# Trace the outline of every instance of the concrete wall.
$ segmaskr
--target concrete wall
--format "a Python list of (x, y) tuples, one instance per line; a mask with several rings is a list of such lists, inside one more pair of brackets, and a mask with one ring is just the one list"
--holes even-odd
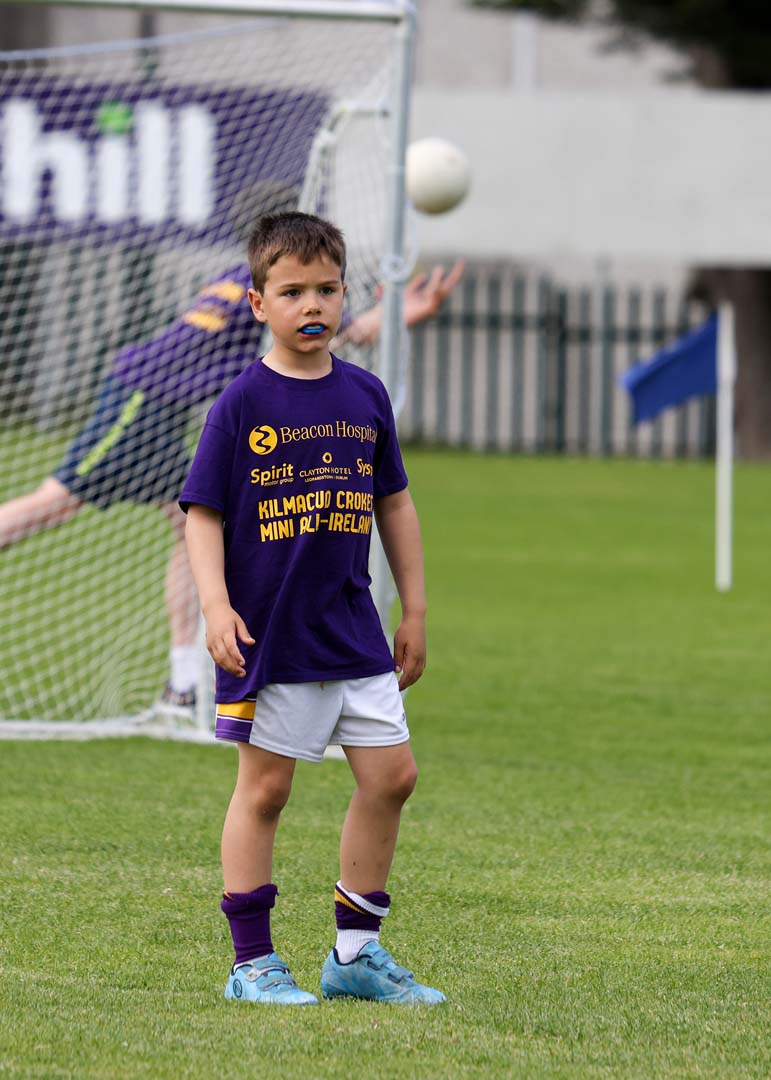
[(736, 94), (648, 94), (643, 96), (584, 93), (505, 94), (489, 91), (415, 90), (412, 136), (445, 135), (464, 149), (472, 162), (474, 178), (472, 194), (461, 207), (437, 219), (419, 219), (421, 245), (437, 252), (467, 250), (488, 258), (587, 256), (661, 258), (711, 263), (769, 264), (771, 256), (771, 97)]

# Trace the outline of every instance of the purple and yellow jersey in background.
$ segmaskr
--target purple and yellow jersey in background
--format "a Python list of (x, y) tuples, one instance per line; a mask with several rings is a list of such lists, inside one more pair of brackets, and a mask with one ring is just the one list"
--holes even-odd
[[(204, 287), (191, 307), (158, 335), (145, 343), (127, 346), (116, 355), (110, 374), (127, 389), (142, 391), (147, 397), (171, 406), (187, 407), (218, 395), (257, 355), (263, 328), (253, 314), (246, 294), (252, 283), (248, 265), (241, 265), (230, 270)], [(342, 325), (350, 325), (350, 317), (344, 315)]]
[(111, 372), (112, 376), (125, 387), (137, 390), (167, 405), (190, 406), (218, 394), (255, 357), (263, 328), (254, 317), (247, 298), (247, 291), (251, 284), (249, 268), (244, 264), (232, 269), (205, 286), (189, 309), (157, 336), (144, 343), (127, 346), (116, 355)]

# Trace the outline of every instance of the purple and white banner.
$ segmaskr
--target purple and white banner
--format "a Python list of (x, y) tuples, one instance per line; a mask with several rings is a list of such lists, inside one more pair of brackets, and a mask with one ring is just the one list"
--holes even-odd
[(0, 237), (42, 231), (57, 236), (106, 231), (154, 241), (170, 233), (214, 242), (233, 235), (235, 214), (261, 180), (300, 186), (314, 137), (322, 121), (327, 105), (321, 96), (283, 90), (156, 85), (151, 82), (93, 85), (48, 78), (22, 78), (0, 86)]

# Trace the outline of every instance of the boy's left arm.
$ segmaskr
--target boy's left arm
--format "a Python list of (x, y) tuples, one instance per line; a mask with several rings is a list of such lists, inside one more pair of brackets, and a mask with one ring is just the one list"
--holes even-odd
[(402, 618), (394, 637), (394, 658), (396, 672), (400, 675), (399, 689), (403, 690), (417, 681), (424, 671), (426, 660), (426, 602), (422, 548), (417, 512), (409, 492), (406, 488), (401, 491), (376, 500), (374, 512), (379, 535), (397, 588), (402, 610)]

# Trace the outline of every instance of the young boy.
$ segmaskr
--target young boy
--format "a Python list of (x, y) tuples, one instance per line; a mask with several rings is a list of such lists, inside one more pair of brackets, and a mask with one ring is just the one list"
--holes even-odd
[[(222, 908), (229, 920), (236, 954), (225, 997), (277, 1004), (318, 1004), (315, 996), (298, 988), (286, 965), (273, 950), (269, 918), (278, 890), (272, 882), (272, 851), (279, 816), (289, 796), (297, 759), (320, 762), (327, 743), (343, 745), (356, 782), (340, 842), (340, 879), (334, 891), (338, 939), (321, 972), (322, 994), (431, 1005), (445, 1000), (441, 992), (419, 984), (379, 943), (379, 927), (391, 904), (386, 889), (403, 804), (414, 788), (416, 769), (399, 692), (419, 679), (425, 665), (425, 601), (420, 536), (385, 388), (375, 376), (330, 354), (329, 345), (341, 321), (345, 291), (345, 245), (338, 228), (314, 216), (294, 212), (262, 217), (251, 236), (248, 250), (253, 286), (247, 295), (255, 318), (272, 330), (273, 348), (230, 383), (210, 412), (182, 496), (190, 560), (206, 622), (207, 646), (218, 667), (216, 735), (238, 742), (238, 777), (221, 838), (224, 890)], [(373, 513), (399, 594), (403, 614), (391, 654), (369, 591), (368, 561)]]
[[(262, 326), (255, 321), (246, 298), (250, 280), (249, 266), (239, 264), (206, 284), (192, 305), (152, 339), (121, 348), (100, 386), (95, 413), (71, 443), (57, 469), (34, 490), (0, 505), (0, 550), (40, 531), (71, 521), (87, 504), (105, 508), (124, 501), (158, 506), (173, 528), (174, 543), (168, 564), (165, 594), (171, 638), (170, 676), (156, 711), (184, 717), (192, 715), (199, 662), (197, 640), (199, 613), (184, 540), (184, 519), (176, 500), (191, 463), (185, 436), (190, 410), (223, 390), (258, 349)], [(405, 291), (404, 325), (412, 326), (435, 315), (460, 278), (464, 269), (460, 260), (446, 275), (439, 266), (411, 281)], [(298, 192), (289, 186), (265, 181), (250, 191), (244, 214), (257, 205), (262, 213), (295, 208)], [(378, 339), (382, 312), (378, 303), (345, 325), (345, 338), (359, 344), (372, 344)]]

